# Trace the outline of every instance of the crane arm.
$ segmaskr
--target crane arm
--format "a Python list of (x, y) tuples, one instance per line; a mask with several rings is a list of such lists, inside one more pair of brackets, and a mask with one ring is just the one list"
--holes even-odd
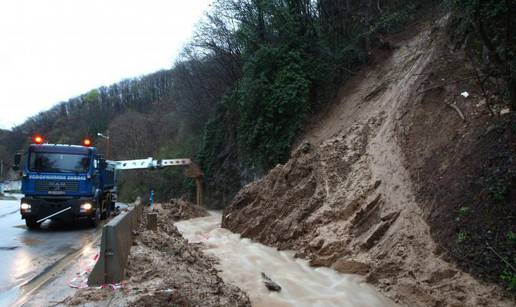
[(150, 169), (161, 168), (171, 166), (191, 165), (192, 164), (191, 160), (187, 158), (183, 159), (165, 159), (157, 160), (150, 157), (146, 159), (125, 160), (115, 161), (108, 161), (108, 163), (114, 164), (115, 169), (118, 170), (144, 169)]

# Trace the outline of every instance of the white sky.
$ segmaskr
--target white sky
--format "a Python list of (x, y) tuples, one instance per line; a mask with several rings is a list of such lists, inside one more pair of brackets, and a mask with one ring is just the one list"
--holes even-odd
[(195, 25), (209, 5), (212, 0), (0, 0), (0, 128), (10, 128), (21, 123), (29, 117), (58, 103), (103, 85), (109, 85), (123, 79), (153, 72), (165, 68), (170, 68), (181, 49), (191, 36)]

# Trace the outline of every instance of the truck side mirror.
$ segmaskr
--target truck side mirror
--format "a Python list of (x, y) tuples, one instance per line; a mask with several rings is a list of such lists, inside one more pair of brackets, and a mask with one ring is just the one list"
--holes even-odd
[(20, 170), (21, 156), (21, 154), (20, 153), (16, 153), (14, 157), (14, 162), (12, 168), (15, 172), (16, 171)]

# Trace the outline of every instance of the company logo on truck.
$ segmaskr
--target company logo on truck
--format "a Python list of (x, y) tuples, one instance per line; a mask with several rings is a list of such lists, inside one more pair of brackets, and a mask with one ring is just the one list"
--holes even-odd
[(42, 180), (73, 180), (84, 181), (86, 180), (86, 176), (66, 175), (29, 175), (29, 179), (37, 180), (41, 179)]

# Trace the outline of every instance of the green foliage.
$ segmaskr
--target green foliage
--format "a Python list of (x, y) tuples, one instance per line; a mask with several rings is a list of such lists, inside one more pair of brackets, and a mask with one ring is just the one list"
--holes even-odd
[(507, 237), (507, 241), (513, 244), (516, 243), (516, 232), (510, 231), (507, 234), (506, 239)]
[(277, 163), (285, 161), (292, 142), (302, 126), (310, 109), (309, 94), (310, 81), (303, 67), (303, 60), (298, 52), (282, 48), (263, 46), (254, 55), (244, 67), (244, 75), (238, 91), (238, 102), (240, 106), (240, 130), (239, 141), (246, 158), (245, 162), (252, 166), (256, 165), (270, 167)]
[(86, 95), (85, 93), (82, 97), (82, 98), (85, 103), (98, 103), (99, 99), (99, 93), (97, 89), (89, 91)]
[(470, 212), (470, 208), (468, 207), (461, 207), (461, 209), (460, 207), (458, 211), (459, 215), (459, 216), (463, 217), (464, 216)]
[(393, 32), (401, 30), (406, 23), (412, 19), (416, 15), (417, 9), (417, 3), (413, 2), (408, 3), (405, 1), (393, 1), (390, 4), (390, 14), (384, 14), (380, 15), (377, 21), (374, 26), (374, 30), (378, 32), (387, 33)]
[[(506, 264), (506, 266), (503, 272), (501, 273), (500, 278), (507, 283), (507, 290), (516, 292), (516, 272), (514, 272), (512, 267)], [(514, 258), (512, 262), (514, 266), (515, 264), (516, 266), (516, 258)]]
[(511, 185), (510, 180), (504, 176), (499, 176), (501, 177), (496, 177), (490, 178), (490, 180), (488, 184), (488, 189), (492, 197), (495, 201), (500, 203), (504, 201), (510, 189)]
[(198, 154), (198, 159), (201, 167), (206, 176), (209, 177), (213, 175), (217, 166), (220, 161), (220, 155), (228, 150), (224, 149), (229, 146), (236, 145), (235, 142), (234, 137), (236, 133), (234, 128), (238, 123), (239, 108), (237, 104), (237, 98), (236, 94), (225, 96), (222, 101), (218, 106), (213, 116), (208, 121), (205, 128), (199, 153)]
[(457, 242), (460, 243), (461, 243), (467, 240), (468, 239), (468, 235), (467, 232), (463, 231), (459, 231), (459, 233), (457, 235)]
[(457, 210), (458, 217), (456, 219), (457, 223), (458, 222), (462, 219), (467, 215), (470, 213), (470, 208), (465, 206), (461, 207)]

